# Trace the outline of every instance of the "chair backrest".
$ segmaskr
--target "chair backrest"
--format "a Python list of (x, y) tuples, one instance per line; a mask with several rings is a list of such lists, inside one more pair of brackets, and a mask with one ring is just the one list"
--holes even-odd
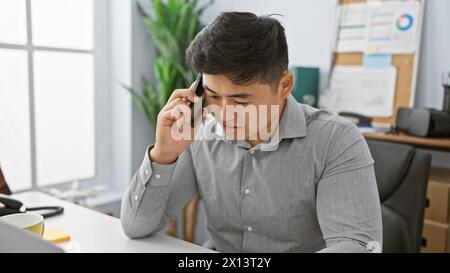
[(371, 151), (375, 164), (375, 169), (382, 210), (383, 232), (383, 251), (388, 253), (393, 252), (420, 252), (424, 216), (424, 212), (426, 204), (426, 195), (431, 164), (431, 154), (417, 150), (413, 147), (406, 145), (376, 141), (368, 141), (368, 145)]
[[(183, 218), (181, 219), (183, 222), (183, 226), (182, 230), (183, 234), (181, 239), (195, 244), (195, 237), (197, 220), (198, 206), (199, 208), (200, 198), (199, 194), (196, 194), (191, 201), (187, 204), (183, 210)], [(174, 237), (179, 237), (177, 230), (178, 230), (176, 221), (173, 221), (170, 226), (168, 234)]]
[(0, 169), (0, 194), (10, 195), (11, 193), (11, 192), (7, 184), (2, 172), (1, 167)]

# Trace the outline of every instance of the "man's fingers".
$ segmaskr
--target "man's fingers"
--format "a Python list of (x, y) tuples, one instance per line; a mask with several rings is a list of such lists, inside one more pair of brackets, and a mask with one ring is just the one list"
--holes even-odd
[(177, 120), (175, 125), (179, 132), (183, 132), (181, 131), (184, 130), (186, 127), (186, 123), (183, 118), (181, 118)]
[(202, 114), (196, 123), (193, 129), (191, 125), (191, 119), (190, 110), (188, 107), (181, 105), (177, 105), (172, 109), (168, 110), (161, 115), (160, 119), (161, 125), (171, 127), (172, 139), (191, 141), (195, 139), (195, 134), (199, 131), (201, 125), (206, 118), (208, 112), (207, 112), (206, 108), (202, 109)]
[[(196, 81), (194, 81), (189, 88), (191, 90), (193, 90), (194, 87), (196, 83)], [(194, 91), (195, 91), (196, 90), (194, 90)]]
[(195, 94), (194, 96), (194, 91), (189, 89), (175, 89), (169, 98), (168, 103), (169, 103), (178, 98), (186, 99), (193, 102), (194, 100)]
[(162, 110), (158, 116), (158, 123), (162, 123), (160, 124), (164, 126), (169, 126), (173, 124), (178, 118), (177, 117), (178, 114), (175, 113), (176, 110), (175, 109), (171, 109), (163, 112)]
[[(208, 113), (207, 108), (202, 108), (201, 111), (202, 111), (197, 118), (197, 120), (194, 120), (195, 124), (195, 126), (193, 127), (197, 128), (204, 122)], [(191, 118), (191, 122), (192, 124), (192, 120)]]
[(187, 101), (185, 99), (181, 98), (176, 98), (176, 99), (168, 103), (163, 107), (161, 111), (167, 111), (172, 109), (177, 105), (187, 105)]
[(194, 81), (189, 88), (190, 89), (178, 89), (174, 90), (168, 100), (168, 103), (178, 98), (184, 98), (192, 102), (195, 102), (195, 97), (196, 99), (195, 93), (194, 86), (195, 88), (196, 81)]
[(175, 106), (170, 109), (165, 110), (167, 111), (160, 111), (161, 117), (165, 118), (178, 119), (182, 117), (187, 123), (190, 119), (192, 114), (191, 109), (187, 104), (179, 102), (178, 104), (174, 105)]

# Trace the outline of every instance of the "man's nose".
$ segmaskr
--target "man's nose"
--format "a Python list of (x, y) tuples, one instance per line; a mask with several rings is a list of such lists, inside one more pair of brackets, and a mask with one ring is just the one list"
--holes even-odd
[(222, 116), (225, 116), (225, 112), (228, 105), (229, 106), (231, 105), (229, 101), (226, 99), (222, 98), (219, 102), (218, 106), (220, 107)]
[[(230, 122), (232, 120), (234, 115), (233, 114), (229, 108), (230, 105), (224, 104), (221, 109), (221, 112), (222, 120), (226, 122)], [(228, 112), (227, 110), (228, 107)]]
[[(229, 107), (232, 106), (229, 101), (225, 99), (221, 99), (221, 100), (216, 102), (218, 107), (220, 107), (220, 113), (219, 111), (220, 117), (220, 119), (223, 121), (227, 121), (231, 119), (232, 119), (232, 114), (230, 111)], [(228, 112), (230, 113), (227, 113), (227, 107), (229, 111)]]

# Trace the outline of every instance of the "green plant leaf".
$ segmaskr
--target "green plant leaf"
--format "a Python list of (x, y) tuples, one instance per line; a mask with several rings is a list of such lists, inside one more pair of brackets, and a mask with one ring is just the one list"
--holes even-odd
[(177, 20), (175, 31), (175, 38), (179, 41), (181, 40), (181, 36), (183, 33), (184, 28), (185, 30), (185, 22), (190, 11), (190, 5), (184, 5), (180, 11), (180, 13)]
[(176, 89), (188, 88), (195, 78), (196, 73), (187, 66), (185, 59), (185, 52), (187, 47), (201, 28), (200, 18), (206, 8), (210, 6), (214, 1), (212, 0), (200, 7), (198, 5), (198, 0), (147, 0), (150, 2), (152, 9), (151, 13), (146, 13), (143, 7), (138, 3), (138, 10), (143, 19), (153, 43), (156, 51), (156, 57), (153, 61), (153, 69), (154, 77), (156, 81), (153, 83), (143, 77), (144, 89), (142, 95), (131, 88), (125, 87), (132, 96), (133, 103), (137, 105), (145, 114), (148, 120), (155, 126), (158, 114), (167, 101), (171, 94)]
[(124, 85), (121, 85), (131, 94), (132, 100), (137, 107), (142, 111), (143, 111), (147, 118), (152, 119), (151, 113), (150, 113), (145, 101), (141, 95), (136, 91), (133, 89)]

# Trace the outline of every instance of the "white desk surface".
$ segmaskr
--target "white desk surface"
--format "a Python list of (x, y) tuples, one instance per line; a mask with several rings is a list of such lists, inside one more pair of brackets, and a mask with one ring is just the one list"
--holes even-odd
[[(64, 207), (64, 214), (46, 219), (45, 220), (45, 228), (50, 229), (55, 228), (59, 228), (71, 235), (71, 245), (79, 245), (79, 252), (175, 252), (179, 253), (190, 252), (215, 252), (211, 250), (160, 233), (147, 238), (134, 240), (128, 238), (124, 233), (119, 219), (50, 196), (46, 194), (38, 192), (26, 192), (11, 196), (21, 201), (28, 207), (47, 206), (60, 206)], [(61, 243), (61, 247), (65, 248), (68, 243)]]

